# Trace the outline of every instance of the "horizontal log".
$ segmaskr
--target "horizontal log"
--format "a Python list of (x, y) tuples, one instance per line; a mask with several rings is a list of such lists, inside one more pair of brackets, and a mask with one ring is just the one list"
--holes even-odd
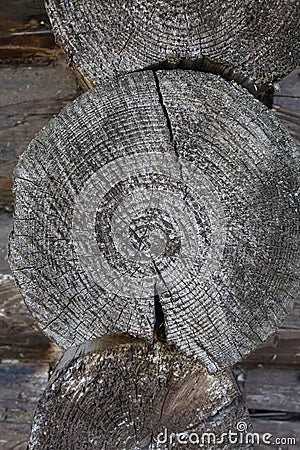
[(41, 66), (25, 65), (21, 66), (1, 67), (0, 72), (0, 151), (1, 156), (0, 165), (0, 205), (8, 206), (13, 204), (12, 183), (13, 171), (19, 157), (36, 133), (55, 115), (67, 104), (73, 100), (78, 94), (75, 77), (63, 60), (59, 59), (58, 61)]
[(300, 408), (299, 400), (300, 396), (300, 370), (287, 370), (258, 368), (256, 369), (236, 369), (236, 375), (246, 404), (249, 409), (273, 411), (282, 411), (300, 414)]
[[(270, 450), (270, 448), (274, 450), (297, 450), (299, 446), (300, 440), (300, 423), (299, 419), (282, 420), (273, 418), (274, 419), (266, 419), (252, 418), (253, 429), (254, 433), (259, 433), (260, 437), (260, 441), (259, 445), (254, 445), (253, 450)], [(272, 446), (263, 443), (263, 434), (266, 440), (272, 443)]]
[(292, 111), (299, 114), (300, 108), (300, 67), (298, 67), (288, 75), (278, 84), (274, 96), (274, 100), (275, 104), (286, 110)]
[(54, 58), (62, 52), (55, 44), (54, 38), (42, 0), (2, 0), (0, 11), (0, 61), (4, 61), (11, 60), (15, 58), (24, 58), (41, 57)]
[(13, 449), (22, 450), (26, 449), (35, 407), (47, 384), (49, 376), (49, 364), (45, 363), (20, 363), (18, 360), (1, 360), (0, 373), (0, 447), (4, 450), (9, 450)]
[[(296, 369), (300, 369), (300, 329), (292, 330), (280, 329), (272, 336), (259, 348), (240, 364), (244, 367), (252, 367), (256, 366), (263, 367), (285, 368), (288, 367)], [(300, 323), (300, 317), (298, 317), (298, 322), (294, 324), (299, 328)]]
[(12, 280), (0, 282), (1, 313), (0, 318), (0, 360), (14, 360), (20, 363), (32, 363), (37, 361), (41, 364), (45, 363), (54, 364), (56, 363), (61, 354), (59, 348), (53, 343), (40, 331), (21, 298), (17, 288)]

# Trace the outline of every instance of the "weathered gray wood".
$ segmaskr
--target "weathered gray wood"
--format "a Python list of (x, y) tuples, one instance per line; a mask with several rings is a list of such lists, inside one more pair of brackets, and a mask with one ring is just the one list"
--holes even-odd
[(24, 450), (28, 448), (27, 446), (34, 412), (37, 402), (45, 388), (47, 384), (49, 376), (49, 364), (35, 363), (21, 363), (16, 360), (2, 360), (0, 368), (0, 445), (1, 449), (6, 450), (16, 449), (17, 450)]
[(169, 70), (154, 76), (151, 72), (142, 72), (116, 80), (84, 95), (68, 107), (37, 136), (21, 159), (16, 172), (16, 203), (14, 229), (11, 239), (11, 264), (28, 306), (46, 334), (64, 348), (112, 332), (126, 332), (152, 341), (155, 320), (155, 298), (159, 297), (163, 311), (168, 342), (197, 357), (211, 370), (236, 362), (255, 348), (273, 332), (291, 309), (296, 290), (295, 267), (298, 237), (296, 224), (299, 219), (294, 192), (297, 187), (298, 165), (295, 146), (276, 118), (246, 91), (213, 75)]
[[(299, 446), (300, 438), (300, 424), (299, 419), (294, 418), (289, 420), (277, 419), (273, 417), (273, 419), (252, 418), (251, 421), (253, 424), (253, 428), (254, 432), (260, 434), (260, 444), (254, 446), (253, 450), (270, 450), (270, 448), (277, 450), (297, 450)], [(272, 446), (268, 445), (264, 445), (262, 437), (265, 434), (265, 439), (273, 444)], [(285, 439), (292, 439), (296, 441), (289, 441), (289, 445)], [(276, 445), (276, 439), (280, 439), (282, 441), (278, 441)]]
[(256, 366), (268, 368), (283, 368), (300, 369), (300, 299), (298, 295), (295, 301), (293, 311), (286, 318), (279, 329), (261, 346), (254, 352), (249, 355), (242, 363), (242, 367), (251, 367)]
[[(248, 339), (258, 342), (259, 338), (264, 339), (260, 333), (266, 333), (275, 317), (265, 302), (275, 305), (271, 299), (278, 287), (271, 287), (276, 277), (281, 274), (279, 258), (280, 247), (286, 233), (287, 221), (293, 230), (293, 221), (286, 216), (281, 225), (278, 214), (279, 210), (285, 215), (284, 211), (288, 204), (282, 208), (276, 200), (278, 186), (282, 185), (285, 171), (293, 162), (293, 153), (296, 158), (297, 149), (291, 143), (290, 139), (284, 129), (280, 127), (276, 118), (256, 101), (252, 102), (250, 96), (244, 104), (242, 88), (232, 92), (229, 83), (221, 87), (222, 82), (207, 75), (204, 87), (195, 73), (172, 72), (158, 72), (158, 81), (161, 98), (169, 121), (170, 137), (179, 156), (192, 161), (201, 168), (214, 184), (216, 194), (221, 191), (223, 205), (228, 223), (227, 233), (222, 262), (219, 272), (212, 277), (211, 293), (221, 279), (214, 301), (214, 312), (213, 327), (219, 331), (220, 338), (219, 345), (224, 351), (224, 338), (230, 342), (238, 341), (239, 350)], [(228, 300), (228, 309), (223, 317), (226, 321), (231, 314), (235, 315), (235, 327), (229, 335), (217, 325), (222, 315), (217, 309), (219, 295)], [(176, 326), (176, 316), (166, 307), (166, 328), (169, 341), (176, 343), (172, 339), (172, 332)], [(186, 318), (190, 339), (199, 332), (193, 326), (193, 321)], [(195, 303), (194, 315), (198, 313), (205, 296), (202, 291)], [(297, 238), (287, 252), (292, 254), (300, 242)], [(202, 280), (195, 276), (190, 280), (201, 286)], [(251, 214), (246, 204), (247, 200), (254, 208)], [(291, 144), (291, 154), (285, 146), (287, 142)], [(188, 345), (181, 344), (181, 348), (188, 352)], [(260, 305), (260, 312), (255, 311), (254, 304)], [(285, 299), (288, 290), (281, 285), (283, 289)], [(291, 172), (286, 179), (290, 177), (298, 184)], [(268, 316), (262, 317), (264, 306)], [(230, 277), (232, 281), (230, 292), (228, 289)], [(283, 271), (287, 269), (286, 260), (283, 264)], [(217, 341), (216, 332), (210, 335)], [(263, 320), (264, 324), (258, 325), (257, 320)], [(230, 199), (228, 207), (226, 198), (228, 194)], [(235, 164), (241, 165), (235, 172)], [(247, 307), (252, 311), (249, 315), (246, 311)], [(284, 166), (279, 167), (285, 159)], [(164, 294), (161, 299), (164, 305)], [(297, 287), (293, 294), (297, 295)], [(278, 165), (279, 172), (274, 168)], [(202, 110), (205, 118), (201, 117)], [(295, 280), (295, 287), (299, 283)]]
[(67, 104), (78, 95), (75, 78), (63, 60), (42, 66), (30, 65), (4, 67), (0, 68), (0, 206), (8, 206), (13, 204), (12, 185), (12, 174), (18, 158), (38, 131)]
[(37, 327), (32, 317), (25, 306), (15, 285), (12, 280), (3, 281), (4, 276), (9, 277), (9, 274), (1, 274), (0, 289), (0, 446), (1, 450), (26, 450), (28, 442), (34, 411), (39, 398), (46, 387), (51, 369), (56, 363), (61, 353), (58, 348), (45, 337)]
[(54, 364), (56, 363), (61, 353), (56, 345), (48, 340), (38, 328), (35, 322), (25, 306), (15, 285), (12, 280), (0, 281), (0, 297), (1, 301), (0, 318), (0, 361), (5, 360), (13, 360), (19, 363), (21, 368), (21, 363), (32, 363), (37, 362), (41, 364), (45, 363)]
[(237, 372), (237, 378), (244, 398), (248, 408), (252, 409), (272, 411), (284, 411), (294, 413), (300, 413), (300, 406), (299, 402), (300, 390), (300, 370), (291, 370), (269, 369), (257, 368), (259, 369), (245, 369)]
[(300, 108), (300, 68), (298, 67), (291, 73), (287, 76), (285, 78), (281, 83), (277, 85), (277, 90), (275, 93), (274, 100), (275, 104), (286, 110), (299, 114)]
[[(14, 388), (10, 393), (9, 400), (5, 392), (7, 388), (3, 387), (2, 401), (1, 405), (2, 411), (9, 411), (10, 422), (4, 421), (4, 414), (0, 423), (0, 441), (2, 450), (9, 450), (15, 445), (18, 450), (26, 450), (32, 417), (39, 395), (45, 387), (47, 379), (46, 374), (50, 369), (49, 361), (53, 364), (59, 353), (49, 353), (50, 345), (46, 348), (43, 337), (35, 328), (32, 320), (30, 326), (30, 319), (12, 282), (7, 282), (0, 293), (1, 303), (1, 312), (6, 320), (12, 336), (11, 348), (3, 347), (2, 331), (7, 332), (7, 328), (0, 328), (0, 359), (9, 358), (9, 351), (14, 362), (10, 361), (2, 362), (3, 376), (7, 383), (9, 378)], [(278, 378), (268, 377), (269, 371), (265, 371), (262, 379), (258, 375), (256, 379), (257, 385), (251, 388), (252, 394), (246, 398), (253, 409), (264, 409), (271, 402), (276, 405), (278, 386)], [(260, 420), (255, 418), (251, 420), (254, 427), (254, 432), (269, 433), (278, 436), (297, 436), (297, 443), (300, 438), (300, 427), (298, 422), (290, 422), (281, 420)], [(282, 408), (289, 404), (291, 396), (297, 401), (296, 392), (292, 388), (284, 390), (280, 389), (281, 397), (280, 404)], [(32, 325), (30, 340), (25, 338), (20, 349), (13, 344), (19, 345), (23, 340), (23, 330), (27, 329), (29, 333)], [(42, 370), (43, 375), (28, 377), (28, 366), (33, 373), (38, 373)], [(291, 358), (288, 346), (286, 346), (286, 360), (288, 365)], [(268, 368), (271, 357), (271, 353), (265, 359), (265, 364)], [(18, 369), (20, 386), (16, 382), (15, 373)], [(269, 378), (267, 382), (268, 388), (264, 391), (265, 378)], [(286, 378), (282, 377), (282, 384), (290, 383)], [(263, 396), (256, 397), (256, 392), (265, 392)], [(13, 405), (17, 405), (17, 408), (11, 409)], [(3, 297), (8, 299), (2, 303)], [(31, 392), (37, 392), (32, 397)], [(297, 346), (300, 348), (300, 339)], [(276, 365), (276, 360), (271, 363)], [(24, 357), (28, 363), (24, 363)], [(22, 390), (23, 395), (19, 397)], [(30, 402), (27, 401), (30, 395)], [(283, 374), (288, 372), (283, 370)], [(252, 362), (255, 363), (255, 357)], [(22, 320), (25, 324), (21, 324)], [(265, 447), (257, 447), (260, 449)]]
[(104, 78), (117, 74), (151, 67), (172, 68), (192, 68), (213, 73), (221, 74), (229, 79), (234, 79), (246, 86), (254, 93), (265, 89), (273, 82), (293, 70), (299, 58), (300, 50), (300, 15), (299, 0), (276, 0), (271, 2), (254, 0), (200, 1), (159, 1), (154, 3), (150, 0), (135, 0), (126, 2), (122, 0), (102, 1), (46, 0), (46, 6), (57, 41), (62, 45), (70, 60), (84, 75), (97, 84)]
[(258, 366), (263, 367), (291, 368), (300, 369), (300, 332), (299, 328), (300, 322), (300, 315), (295, 325), (299, 329), (280, 329), (261, 346), (243, 361), (243, 366), (246, 367)]
[(12, 213), (6, 212), (0, 209), (0, 281), (6, 278), (13, 279), (11, 272), (8, 262), (7, 251), (8, 253), (8, 236), (12, 229), (13, 223)]
[(274, 108), (274, 112), (281, 122), (288, 130), (296, 143), (298, 144), (298, 148), (300, 149), (300, 110), (298, 113), (293, 111), (287, 110), (283, 108), (279, 107), (275, 105)]
[[(2, 100), (0, 114), (0, 206), (11, 207), (14, 201), (12, 193), (12, 173), (17, 161), (17, 157), (24, 151), (33, 137), (47, 122), (51, 117), (59, 112), (64, 105), (78, 96), (74, 77), (64, 62), (60, 58), (56, 64), (32, 65), (27, 64), (22, 66), (13, 65), (0, 68), (0, 95)], [(293, 111), (281, 108), (276, 104), (280, 101), (275, 97), (275, 108), (274, 112), (280, 120), (288, 129), (300, 149), (300, 116), (295, 110), (298, 100), (288, 96), (289, 105), (293, 104)], [(289, 81), (285, 79), (280, 84), (283, 92), (288, 92)], [(15, 108), (12, 112), (11, 98), (18, 95), (21, 101), (15, 104)], [(295, 86), (300, 90), (300, 77), (298, 82)], [(292, 78), (297, 80), (297, 70)], [(65, 95), (65, 99), (60, 97)], [(31, 94), (33, 99), (31, 102)]]
[[(39, 395), (45, 387), (47, 380), (47, 375), (52, 365), (58, 360), (59, 350), (52, 344), (45, 345), (46, 341), (41, 332), (37, 330), (12, 282), (1, 283), (0, 293), (2, 324), (0, 328), (0, 358), (3, 371), (0, 378), (3, 389), (0, 397), (2, 397), (1, 408), (3, 415), (0, 424), (0, 442), (2, 450), (9, 450), (15, 445), (18, 450), (26, 450), (31, 425), (32, 417)], [(297, 394), (294, 389), (295, 384), (289, 389), (278, 388), (278, 381), (282, 380), (282, 384), (289, 386), (290, 380), (283, 376), (287, 371), (280, 372), (279, 376), (275, 377), (269, 376), (270, 372), (264, 369), (262, 379), (259, 375), (255, 377), (257, 385), (252, 384), (251, 391), (246, 400), (253, 409), (266, 409), (267, 405), (271, 403), (277, 407), (285, 408), (290, 402), (292, 396), (297, 402)], [(297, 436), (297, 443), (300, 438), (300, 427), (298, 422), (251, 419), (255, 432), (268, 433), (278, 436)], [(266, 368), (279, 363), (283, 357), (287, 368), (291, 368), (293, 353), (293, 348), (300, 347), (300, 337), (293, 347), (288, 345), (285, 340), (285, 333), (290, 330), (280, 330), (279, 338), (276, 349), (281, 346), (282, 338), (285, 345), (286, 355), (279, 355), (277, 360), (271, 360), (275, 350), (266, 349), (264, 357), (260, 359), (259, 350), (253, 354), (251, 365), (264, 362)], [(5, 380), (6, 386), (10, 379), (13, 386), (8, 397), (6, 393), (7, 387), (3, 386)], [(43, 375), (28, 377), (29, 368), (34, 373)], [(9, 412), (10, 422), (5, 419), (4, 411)], [(278, 391), (280, 391), (280, 406), (278, 402)], [(267, 379), (267, 387), (264, 391), (265, 379)], [(16, 371), (18, 371), (18, 382), (16, 382)], [(248, 378), (253, 384), (253, 376)], [(264, 393), (257, 397), (257, 392)], [(31, 392), (37, 392), (32, 397)], [(248, 383), (246, 370), (246, 384)], [(20, 398), (20, 391), (24, 392)], [(73, 357), (80, 355), (75, 353)], [(12, 409), (12, 405), (18, 406)]]
[(282, 329), (285, 330), (300, 330), (299, 322), (300, 320), (300, 296), (297, 296), (296, 301), (295, 299), (294, 307), (291, 314), (287, 316), (282, 325)]
[[(127, 449), (181, 448), (182, 444), (177, 442), (178, 436), (187, 442), (184, 448), (195, 448), (195, 444), (188, 441), (197, 434), (200, 440), (203, 433), (216, 433), (216, 439), (226, 432), (237, 427), (238, 422), (243, 421), (250, 427), (248, 417), (233, 379), (226, 370), (210, 376), (205, 368), (193, 359), (185, 356), (174, 348), (158, 343), (153, 346), (143, 342), (120, 336), (120, 343), (117, 337), (94, 343), (89, 348), (86, 344), (77, 352), (72, 349), (66, 354), (54, 373), (36, 411), (29, 448), (33, 450), (64, 449), (112, 449), (116, 450)], [(226, 444), (218, 445), (214, 442), (205, 448), (212, 449), (231, 449), (225, 440)], [(236, 445), (236, 449), (248, 449), (248, 445)], [(169, 444), (169, 439), (173, 439), (174, 445)], [(165, 444), (165, 429), (168, 437)]]

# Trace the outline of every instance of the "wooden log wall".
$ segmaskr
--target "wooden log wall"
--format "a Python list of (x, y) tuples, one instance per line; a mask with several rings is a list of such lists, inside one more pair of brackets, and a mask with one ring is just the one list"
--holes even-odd
[[(13, 199), (11, 191), (13, 170), (20, 154), (24, 151), (36, 132), (81, 92), (74, 75), (70, 70), (55, 43), (43, 5), (41, 1), (1, 0), (0, 5), (0, 211), (0, 358), (0, 447), (4, 449), (26, 450), (34, 410), (38, 399), (46, 386), (50, 375), (61, 354), (60, 349), (48, 340), (38, 329), (24, 305), (12, 279), (6, 256), (6, 244), (12, 221)], [(294, 311), (285, 321), (282, 327), (260, 348), (235, 368), (235, 373), (253, 419), (254, 430), (260, 433), (270, 433), (275, 436), (296, 437), (297, 445), (274, 445), (270, 448), (290, 450), (300, 448), (300, 299), (297, 300)], [(300, 147), (300, 72), (298, 68), (280, 84), (280, 90), (275, 96), (275, 113), (289, 130)], [(258, 446), (257, 450), (271, 447)]]

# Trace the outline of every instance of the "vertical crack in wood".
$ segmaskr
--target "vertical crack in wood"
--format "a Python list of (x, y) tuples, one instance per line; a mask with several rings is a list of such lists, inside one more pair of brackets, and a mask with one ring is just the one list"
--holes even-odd
[[(156, 72), (158, 71), (171, 70), (183, 70), (212, 74), (220, 77), (224, 80), (229, 82), (233, 81), (245, 89), (269, 109), (272, 109), (274, 93), (274, 85), (275, 81), (258, 85), (251, 79), (235, 70), (234, 67), (231, 67), (225, 64), (215, 62), (204, 56), (200, 58), (194, 59), (182, 58), (175, 63), (167, 60), (152, 64), (140, 69), (133, 70), (128, 73), (137, 73), (151, 70), (154, 75), (158, 92), (160, 97), (164, 112), (167, 118), (167, 110), (163, 102), (163, 98), (159, 88), (158, 79)], [(170, 120), (169, 123), (171, 127)]]
[(166, 342), (165, 320), (162, 306), (158, 292), (156, 288), (156, 283), (154, 286), (154, 304), (155, 320), (153, 333), (153, 337), (154, 341)]
[[(165, 117), (166, 119), (167, 125), (170, 135), (170, 140), (173, 145), (174, 145), (174, 138), (171, 123), (167, 110), (167, 109), (164, 103), (161, 91), (160, 92), (159, 80), (157, 75), (154, 70), (153, 72), (154, 78), (158, 95), (159, 99), (159, 103), (160, 103)], [(174, 149), (176, 153), (176, 148), (174, 148)]]
[(168, 128), (170, 136), (170, 141), (172, 145), (180, 168), (180, 173), (182, 179), (182, 166), (179, 157), (179, 155), (174, 137), (170, 118), (166, 107), (164, 103), (162, 94), (160, 89), (159, 80), (155, 70), (152, 70), (156, 86), (156, 89), (158, 94), (159, 102), (162, 108), (163, 113), (166, 119), (167, 128)]

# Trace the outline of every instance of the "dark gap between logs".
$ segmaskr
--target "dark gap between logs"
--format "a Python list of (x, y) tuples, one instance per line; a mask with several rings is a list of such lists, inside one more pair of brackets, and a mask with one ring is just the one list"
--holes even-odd
[(155, 288), (154, 297), (154, 302), (155, 320), (153, 333), (154, 339), (154, 341), (166, 342), (165, 320), (162, 306), (160, 300), (159, 295)]
[(172, 130), (165, 106), (164, 107), (162, 96), (160, 92), (158, 79), (156, 75), (156, 71), (163, 70), (175, 70), (179, 69), (184, 70), (190, 70), (198, 72), (210, 73), (220, 76), (227, 81), (234, 81), (247, 90), (257, 99), (271, 110), (273, 105), (274, 87), (272, 84), (268, 84), (257, 87), (254, 82), (237, 72), (231, 67), (223, 64), (214, 62), (205, 56), (199, 59), (194, 59), (182, 58), (179, 62), (174, 62), (167, 60), (160, 62), (132, 72), (133, 73), (148, 70), (152, 70), (154, 75), (157, 89), (163, 109), (167, 119), (168, 126), (171, 136), (171, 141), (173, 141)]

